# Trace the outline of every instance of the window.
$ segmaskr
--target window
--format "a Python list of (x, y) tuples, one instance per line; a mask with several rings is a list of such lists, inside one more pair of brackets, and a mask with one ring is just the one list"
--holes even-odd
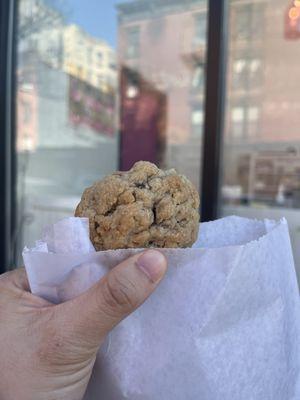
[(87, 53), (87, 60), (88, 64), (91, 64), (92, 62), (92, 57), (93, 49), (90, 47), (89, 47), (86, 49)]
[(140, 38), (140, 31), (139, 27), (132, 27), (134, 28), (129, 28), (127, 32), (127, 58), (136, 58), (139, 56)]
[(264, 14), (265, 6), (264, 4), (254, 4), (238, 5), (233, 6), (232, 10), (235, 14), (235, 24), (234, 28), (235, 34), (236, 39), (243, 40), (249, 39), (252, 40), (262, 39), (264, 31), (265, 23), (265, 18)]
[(254, 39), (262, 39), (265, 31), (265, 25), (266, 27), (265, 20), (265, 6), (266, 5), (257, 3), (253, 5), (251, 25), (251, 37)]
[(246, 87), (247, 83), (247, 61), (244, 59), (239, 59), (234, 62), (233, 67), (233, 87), (236, 89), (242, 89)]
[(256, 137), (258, 133), (258, 127), (259, 117), (260, 111), (258, 107), (254, 106), (248, 106), (240, 107), (242, 106), (232, 107), (231, 116), (231, 125), (230, 129), (232, 138), (237, 139), (252, 139)]
[(203, 106), (199, 104), (199, 108), (194, 108), (194, 109), (191, 116), (192, 124), (192, 132), (193, 136), (199, 137), (202, 135), (203, 129), (204, 119), (204, 115)]
[(21, 146), (22, 150), (26, 152), (27, 151), (32, 151), (34, 146), (33, 144), (33, 140), (32, 135), (31, 135), (28, 133), (24, 133), (22, 136), (22, 141)]
[(97, 60), (100, 65), (102, 65), (103, 61), (103, 53), (100, 51), (98, 51), (97, 54)]
[(203, 89), (204, 87), (204, 75), (203, 66), (197, 66), (195, 69), (192, 81), (192, 87), (195, 89)]
[(250, 20), (251, 22), (252, 5), (244, 5), (240, 6), (236, 6), (235, 23), (235, 37), (238, 39), (247, 39), (250, 37), (251, 31), (251, 25)]
[(249, 107), (247, 111), (247, 124), (248, 124), (247, 128), (247, 132), (248, 138), (252, 139), (257, 137), (258, 133), (258, 127), (259, 117), (260, 111), (258, 107)]
[(263, 84), (263, 68), (262, 61), (259, 59), (253, 59), (249, 61), (249, 68), (248, 66), (249, 72), (249, 82), (252, 87), (257, 87)]
[(236, 107), (232, 109), (231, 118), (232, 134), (231, 132), (233, 138), (239, 139), (243, 136), (244, 128), (245, 113), (245, 109), (242, 107)]
[(233, 76), (232, 79), (233, 84), (233, 88), (239, 90), (244, 89), (251, 90), (261, 85), (263, 77), (262, 78), (263, 72), (262, 61), (259, 59), (253, 58), (249, 58), (245, 59), (239, 59), (234, 61), (232, 69)]
[[(288, 12), (294, 1), (287, 1), (276, 4), (272, 1), (241, 1), (229, 0), (229, 41), (226, 45), (228, 63), (226, 97), (225, 104), (226, 108), (221, 169), (222, 173), (222, 185), (228, 194), (221, 199), (221, 215), (238, 215), (251, 218), (268, 218), (278, 220), (285, 215), (289, 224), (298, 274), (300, 279), (299, 225), (300, 226), (300, 132), (299, 118), (300, 108), (299, 86), (300, 76), (299, 37), (291, 37), (286, 35)], [(234, 195), (235, 188), (240, 192), (239, 196)]]
[[(18, 186), (25, 193), (19, 193), (18, 198), (21, 202), (16, 220), (21, 221), (17, 230), (20, 234), (16, 240), (19, 255), (25, 245), (34, 242), (43, 226), (73, 214), (84, 188), (115, 170), (128, 170), (138, 159), (151, 161), (166, 169), (175, 168), (181, 173), (187, 175), (199, 190), (201, 170), (201, 149), (204, 114), (203, 107), (206, 55), (206, 0), (194, 1), (192, 7), (187, 7), (185, 2), (165, 1), (155, 2), (155, 8), (151, 8), (148, 1), (113, 0), (86, 2), (67, 0), (42, 0), (44, 17), (49, 21), (46, 28), (38, 15), (32, 14), (32, 0), (20, 0), (18, 23), (22, 28), (22, 35), (16, 35), (18, 58), (17, 70), (18, 122)], [(56, 38), (56, 31), (62, 31), (60, 47), (62, 64), (44, 63), (42, 49), (47, 49), (48, 43)], [(183, 62), (182, 45), (188, 35), (189, 48), (195, 39), (201, 45), (201, 59)], [(61, 27), (51, 23), (54, 8), (61, 17)], [(25, 3), (29, 6), (31, 29), (22, 7)], [(32, 84), (31, 94), (20, 93), (24, 85)], [(27, 101), (32, 106), (24, 114), (21, 100)], [(39, 46), (29, 46), (36, 37)], [(28, 165), (26, 173), (20, 168)], [(23, 116), (28, 122), (25, 127)], [(30, 222), (26, 215), (32, 215)], [(25, 21), (28, 29), (23, 29)]]
[(256, 107), (250, 107), (248, 110), (248, 120), (251, 121), (257, 121), (259, 116), (259, 109)]
[(28, 124), (30, 122), (32, 114), (31, 106), (32, 105), (28, 102), (23, 101), (22, 103), (23, 121), (24, 124)]
[(197, 14), (195, 18), (195, 28), (194, 43), (196, 46), (199, 45), (205, 45), (206, 40), (207, 28), (207, 20), (205, 12), (200, 14)]

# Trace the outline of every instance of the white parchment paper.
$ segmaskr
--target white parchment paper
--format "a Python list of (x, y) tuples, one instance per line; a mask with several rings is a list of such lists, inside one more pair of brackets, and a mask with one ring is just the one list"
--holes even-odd
[[(197, 242), (192, 249), (162, 249), (170, 262), (167, 275), (155, 293), (136, 311), (113, 330), (98, 355), (85, 400), (300, 400), (300, 302), (288, 230), (286, 221), (256, 221), (235, 217), (229, 217), (213, 222), (202, 224)], [(25, 249), (23, 254), (32, 292), (57, 303), (70, 299), (85, 291), (111, 268), (138, 250), (124, 250), (95, 252), (88, 238), (88, 220), (77, 218), (68, 218), (47, 229), (43, 237), (33, 249)]]

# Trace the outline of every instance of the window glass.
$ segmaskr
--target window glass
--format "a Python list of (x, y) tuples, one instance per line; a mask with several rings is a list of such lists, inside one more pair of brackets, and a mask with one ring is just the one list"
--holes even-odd
[(274, 0), (244, 1), (232, 0), (229, 3), (229, 30), (226, 105), (225, 125), (222, 162), (221, 168), (223, 180), (221, 204), (222, 215), (237, 214), (243, 216), (277, 219), (283, 217), (288, 219), (298, 272), (300, 277), (300, 148), (300, 131), (299, 122), (300, 100), (298, 84), (300, 77), (300, 4), (290, 1)]
[(140, 40), (140, 31), (139, 27), (132, 27), (127, 30), (127, 57), (130, 58), (137, 58), (139, 54)]
[(202, 44), (202, 45), (205, 44), (206, 40), (207, 26), (207, 19), (205, 14), (204, 13), (200, 13), (195, 16), (195, 38), (194, 38), (196, 46), (197, 45)]
[(106, 1), (90, 0), (86, 2), (79, 0), (19, 0), (18, 20), (17, 111), (18, 191), (18, 227), (17, 242), (18, 255), (25, 243), (30, 244), (38, 237), (43, 226), (73, 213), (83, 190), (97, 180), (117, 169), (129, 169), (137, 159), (152, 161), (164, 168), (175, 168), (190, 178), (199, 189), (200, 175), (206, 56), (207, 0), (160, 0)]

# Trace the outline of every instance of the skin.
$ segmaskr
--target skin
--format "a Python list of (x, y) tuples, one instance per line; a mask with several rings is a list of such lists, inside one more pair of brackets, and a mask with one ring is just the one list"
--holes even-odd
[(159, 251), (149, 250), (128, 259), (111, 270), (109, 274), (82, 295), (70, 301), (58, 305), (54, 305), (30, 293), (26, 272), (21, 268), (0, 276), (0, 400), (82, 400), (92, 371), (97, 352), (110, 330), (124, 318), (142, 304), (158, 285), (167, 270), (167, 261)]

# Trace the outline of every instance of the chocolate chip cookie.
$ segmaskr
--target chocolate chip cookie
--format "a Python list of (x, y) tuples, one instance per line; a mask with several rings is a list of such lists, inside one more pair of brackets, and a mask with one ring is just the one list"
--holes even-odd
[(165, 171), (161, 170), (152, 163), (140, 161), (135, 164), (130, 171), (113, 173), (84, 191), (82, 198), (75, 212), (75, 216), (89, 218), (90, 230), (90, 236), (96, 250), (155, 247), (162, 248), (190, 247), (197, 239), (199, 224), (199, 196), (197, 191), (190, 181), (184, 176), (179, 174), (173, 169)]

